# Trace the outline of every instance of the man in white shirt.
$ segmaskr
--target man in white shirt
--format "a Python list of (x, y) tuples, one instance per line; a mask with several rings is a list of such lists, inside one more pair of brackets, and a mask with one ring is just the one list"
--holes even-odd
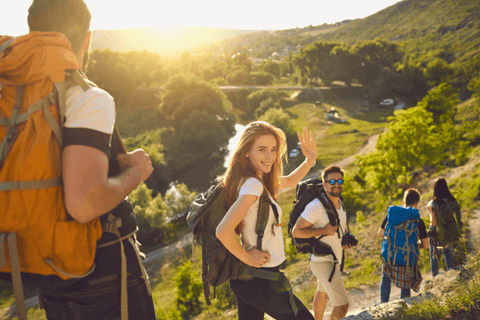
[[(316, 320), (322, 320), (327, 300), (329, 297), (334, 307), (330, 319), (340, 319), (345, 317), (347, 313), (349, 305), (347, 294), (339, 268), (343, 261), (343, 249), (350, 249), (350, 245), (342, 246), (342, 238), (345, 233), (346, 217), (346, 213), (340, 199), (344, 181), (343, 179), (344, 173), (342, 169), (337, 166), (330, 166), (324, 170), (322, 176), (324, 188), (327, 196), (334, 206), (338, 214), (340, 222), (339, 226), (332, 226), (327, 213), (322, 203), (316, 198), (306, 206), (293, 229), (292, 234), (295, 238), (321, 238), (321, 242), (330, 246), (335, 255), (336, 259), (331, 255), (319, 256), (312, 254), (310, 256), (310, 263), (313, 274), (317, 277), (317, 290), (314, 300), (314, 312)], [(334, 267), (335, 271), (330, 282), (329, 280)], [(338, 259), (338, 264), (334, 262)]]

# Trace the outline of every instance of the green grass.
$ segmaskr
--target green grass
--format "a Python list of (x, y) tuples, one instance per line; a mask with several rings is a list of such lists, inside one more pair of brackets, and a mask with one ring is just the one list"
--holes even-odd
[[(315, 107), (312, 102), (302, 102), (290, 99), (283, 102), (287, 112), (291, 115), (294, 128), (299, 132), (304, 127), (309, 128), (313, 132), (317, 145), (317, 164), (322, 167), (345, 158), (356, 153), (361, 150), (371, 136), (382, 132), (387, 122), (387, 117), (393, 115), (392, 110), (367, 113), (359, 113), (357, 109), (361, 102), (361, 99), (349, 99), (342, 97), (346, 93), (339, 90), (329, 90), (329, 92), (322, 107)], [(333, 106), (345, 120), (345, 122), (336, 121), (332, 122), (325, 119), (326, 112)], [(292, 161), (293, 166), (299, 165), (296, 161)]]
[[(464, 266), (466, 271), (464, 271), (465, 276), (455, 283), (453, 289), (450, 293), (436, 299), (428, 300), (420, 304), (416, 304), (407, 310), (402, 319), (444, 319), (448, 317), (451, 319), (476, 319), (480, 311), (480, 273), (479, 271), (480, 259), (479, 253), (475, 256), (470, 256), (469, 262)], [(476, 317), (472, 314), (476, 311)]]

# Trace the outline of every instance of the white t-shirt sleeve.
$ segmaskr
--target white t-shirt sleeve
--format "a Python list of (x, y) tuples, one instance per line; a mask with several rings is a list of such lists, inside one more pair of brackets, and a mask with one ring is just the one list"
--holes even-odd
[(115, 121), (115, 106), (113, 98), (105, 91), (99, 88), (92, 87), (85, 91), (79, 86), (71, 87), (67, 92), (67, 107), (65, 115), (66, 119), (64, 126), (70, 128), (83, 128), (97, 131), (108, 134), (112, 134)]
[(309, 203), (305, 208), (301, 215), (301, 217), (310, 223), (314, 225), (314, 227), (323, 227), (329, 222), (328, 217), (324, 208), (320, 201), (316, 199), (315, 199)]
[(263, 192), (264, 187), (262, 183), (258, 180), (254, 178), (248, 178), (241, 187), (239, 193), (239, 197), (243, 195), (254, 195), (260, 197)]

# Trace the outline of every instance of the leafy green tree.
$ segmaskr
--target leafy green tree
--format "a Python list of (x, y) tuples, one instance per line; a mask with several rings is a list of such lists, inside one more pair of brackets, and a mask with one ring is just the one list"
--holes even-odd
[(252, 69), (252, 62), (249, 60), (247, 52), (238, 52), (233, 54), (229, 60), (227, 60), (227, 63), (233, 68), (241, 67), (243, 69), (249, 73)]
[(259, 108), (255, 110), (255, 114), (257, 118), (259, 118), (268, 110), (273, 108), (280, 109), (281, 107), (279, 101), (275, 101), (272, 97), (269, 97), (268, 99), (261, 102)]
[(335, 46), (340, 45), (339, 43), (327, 42), (318, 42), (308, 46), (300, 53), (298, 58), (294, 58), (294, 62), (300, 69), (309, 79), (311, 83), (319, 80), (320, 79), (324, 82), (329, 82), (332, 80), (330, 76), (328, 67), (330, 60), (330, 53)]
[(401, 65), (397, 68), (397, 73), (401, 74), (401, 79), (396, 81), (396, 85), (391, 86), (395, 89), (394, 94), (399, 97), (404, 101), (411, 105), (415, 105), (419, 101), (427, 94), (428, 90), (427, 80), (425, 79), (425, 75), (422, 68), (420, 64), (414, 62), (408, 56), (405, 63)]
[(203, 286), (202, 281), (200, 280), (194, 270), (192, 262), (190, 261), (184, 263), (179, 267), (177, 272), (173, 279), (175, 283), (176, 291), (176, 296), (175, 303), (184, 320), (192, 319), (202, 312), (201, 303), (199, 299), (201, 292), (202, 294)]
[(145, 210), (148, 206), (149, 204), (152, 200), (152, 190), (148, 189), (146, 185), (142, 182), (130, 193), (129, 198), (134, 208), (138, 207), (139, 209), (137, 210)]
[(123, 53), (126, 65), (131, 77), (132, 77), (135, 84), (135, 88), (141, 88), (155, 86), (153, 85), (159, 86), (163, 85), (168, 79), (167, 71), (160, 55), (156, 53), (153, 53), (146, 50), (142, 51), (132, 51)]
[(250, 82), (250, 77), (249, 72), (242, 68), (236, 68), (238, 69), (234, 69), (229, 73), (227, 74), (226, 79), (228, 84), (231, 85), (239, 86), (244, 85), (248, 85)]
[(480, 77), (479, 77), (472, 79), (469, 83), (468, 88), (472, 93), (473, 91), (473, 96), (478, 100), (476, 101), (480, 103)]
[(295, 69), (295, 66), (293, 62), (293, 55), (291, 54), (285, 57), (284, 57), (282, 62), (280, 65), (280, 75), (283, 76), (290, 76), (294, 73)]
[(429, 86), (436, 86), (442, 83), (447, 83), (451, 81), (455, 73), (454, 67), (448, 64), (444, 59), (437, 58), (427, 63), (424, 73), (425, 73), (425, 77), (428, 82)]
[(258, 72), (251, 72), (250, 75), (251, 82), (255, 85), (259, 85), (264, 86), (272, 85), (273, 81), (274, 78), (272, 74), (266, 72), (260, 71)]
[(279, 91), (273, 88), (267, 88), (251, 93), (247, 98), (248, 105), (247, 112), (246, 110), (247, 115), (254, 115), (256, 109), (257, 110), (260, 106), (261, 102), (268, 99), (268, 98), (272, 98), (274, 102), (280, 102), (280, 95)]
[(208, 81), (219, 78), (225, 78), (227, 68), (229, 67), (225, 61), (217, 61), (207, 68), (203, 68), (203, 78)]
[(270, 59), (269, 59), (262, 61), (259, 68), (265, 72), (269, 73), (277, 78), (280, 77), (280, 64), (279, 64), (275, 62)]
[(393, 69), (395, 64), (401, 61), (402, 55), (397, 44), (382, 40), (378, 40), (374, 41), (367, 41), (358, 43), (352, 48), (352, 52), (357, 58), (357, 62), (355, 70), (356, 75), (355, 78), (359, 80), (362, 85), (369, 88), (373, 87), (375, 79), (384, 68)]
[(433, 118), (436, 124), (452, 121), (457, 110), (453, 107), (461, 101), (458, 99), (457, 90), (450, 85), (445, 83), (442, 83), (434, 89), (428, 92), (426, 96), (418, 103), (418, 105), (433, 114)]
[(181, 67), (181, 72), (185, 74), (194, 74), (197, 76), (201, 76), (203, 69), (200, 60), (189, 53), (188, 52), (184, 52), (181, 56), (179, 61), (180, 69)]
[(228, 99), (232, 104), (233, 108), (237, 109), (243, 112), (242, 118), (248, 118), (244, 116), (247, 114), (248, 110), (248, 103), (247, 98), (252, 92), (252, 90), (247, 88), (240, 88), (240, 89), (236, 91), (226, 92), (226, 95)]
[(214, 85), (194, 76), (176, 75), (167, 83), (166, 90), (160, 110), (166, 121), (167, 129), (161, 132), (161, 142), (164, 147), (165, 158), (172, 176), (178, 177), (178, 181), (183, 182), (188, 185), (190, 189), (198, 187), (198, 183), (209, 179), (211, 171), (221, 163), (227, 152), (228, 141), (234, 134), (235, 117), (229, 111), (231, 105), (224, 94)]
[[(162, 235), (162, 231), (165, 227), (166, 206), (161, 194), (159, 192), (156, 197), (152, 199), (152, 190), (147, 188), (146, 183), (142, 183), (130, 193), (129, 198), (133, 207), (137, 224), (139, 228), (138, 236), (140, 241), (145, 244), (150, 244), (150, 236), (155, 232)], [(157, 239), (157, 242), (162, 239)]]
[(439, 164), (444, 157), (443, 132), (439, 132), (434, 124), (433, 115), (425, 109), (421, 107), (415, 107), (404, 110), (399, 110), (394, 112), (395, 116), (388, 119), (390, 121), (386, 127), (386, 132), (380, 135), (377, 145), (376, 151), (367, 154), (363, 156), (359, 157), (359, 164), (363, 177), (372, 188), (380, 192), (394, 193), (398, 183), (409, 183), (410, 175), (416, 168), (429, 164)]
[(308, 79), (306, 76), (305, 77), (300, 69), (301, 68), (295, 68), (295, 70), (290, 79), (290, 82), (295, 85), (301, 85), (303, 86), (307, 84), (308, 80)]
[(352, 81), (356, 75), (354, 72), (357, 61), (356, 55), (352, 53), (350, 48), (344, 44), (333, 47), (330, 53), (329, 62), (325, 69), (326, 71), (324, 76), (325, 82), (329, 83), (334, 80), (344, 81), (346, 85), (351, 85)]
[(183, 214), (188, 210), (191, 204), (196, 196), (197, 192), (190, 192), (185, 184), (182, 183), (177, 185), (166, 193), (164, 198), (166, 207), (166, 217), (171, 219)]
[[(156, 85), (162, 85), (168, 80), (168, 72), (160, 56), (157, 54), (146, 51), (114, 52), (108, 49), (103, 50), (94, 50), (90, 55), (90, 59), (86, 71), (87, 76), (100, 87), (110, 93), (115, 99), (117, 103), (121, 105), (130, 101), (134, 100), (138, 102), (139, 98), (144, 98), (146, 93), (138, 93), (137, 88), (150, 87)], [(158, 99), (153, 99), (154, 102), (158, 102)]]

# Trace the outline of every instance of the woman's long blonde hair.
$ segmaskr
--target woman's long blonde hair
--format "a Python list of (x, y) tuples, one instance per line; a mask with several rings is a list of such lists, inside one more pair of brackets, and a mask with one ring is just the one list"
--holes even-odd
[(240, 139), (228, 164), (227, 170), (224, 175), (220, 177), (225, 186), (226, 190), (227, 199), (230, 205), (234, 203), (237, 197), (238, 192), (238, 188), (243, 179), (249, 177), (253, 177), (258, 178), (254, 169), (246, 155), (250, 150), (258, 137), (265, 135), (271, 135), (276, 139), (277, 147), (277, 155), (270, 172), (263, 175), (263, 181), (261, 181), (273, 197), (277, 197), (280, 187), (280, 178), (283, 172), (283, 163), (282, 158), (286, 158), (286, 154), (287, 150), (285, 133), (280, 129), (264, 121), (256, 121), (248, 124)]

